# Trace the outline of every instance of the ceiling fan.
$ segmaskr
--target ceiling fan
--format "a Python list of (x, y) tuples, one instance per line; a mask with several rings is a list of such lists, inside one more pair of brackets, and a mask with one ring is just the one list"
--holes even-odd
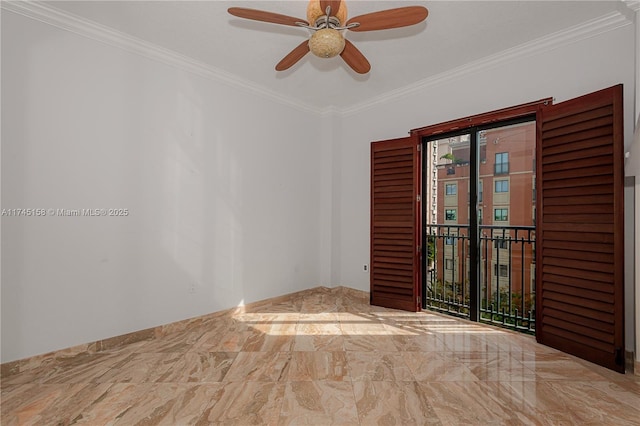
[(234, 7), (227, 9), (230, 14), (241, 18), (284, 25), (304, 27), (312, 31), (310, 39), (301, 43), (282, 59), (275, 68), (278, 72), (288, 69), (296, 63), (310, 51), (318, 57), (327, 58), (339, 55), (356, 73), (365, 74), (372, 68), (364, 55), (348, 40), (344, 38), (343, 32), (347, 30), (359, 32), (380, 30), (403, 27), (417, 24), (425, 20), (428, 15), (428, 10), (421, 6), (411, 6), (385, 10), (361, 15), (347, 20), (347, 13), (346, 2), (339, 0), (334, 1), (310, 0), (307, 9), (307, 21), (300, 19), (267, 11), (245, 8)]

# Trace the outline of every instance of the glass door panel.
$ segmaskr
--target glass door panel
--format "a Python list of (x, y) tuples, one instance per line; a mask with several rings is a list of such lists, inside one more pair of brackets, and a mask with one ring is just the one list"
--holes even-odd
[(480, 272), (480, 320), (531, 331), (534, 327), (535, 257), (535, 154), (536, 132), (535, 121), (521, 123), (477, 131), (480, 157), (479, 176), (479, 186), (482, 190), (478, 200), (480, 248), (479, 252)]
[(425, 262), (424, 269), (423, 303), (426, 308), (467, 316), (469, 312), (469, 270), (470, 164), (470, 152), (471, 134), (464, 134), (426, 142), (425, 146), (424, 167), (424, 215), (426, 256), (422, 256)]

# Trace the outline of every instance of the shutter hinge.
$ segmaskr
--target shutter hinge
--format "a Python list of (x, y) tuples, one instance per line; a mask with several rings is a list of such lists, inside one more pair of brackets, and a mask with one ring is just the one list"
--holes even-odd
[(417, 253), (420, 253), (421, 251), (421, 246), (417, 246)]
[(419, 195), (416, 196), (416, 201), (419, 202), (421, 201), (421, 196)]
[(420, 152), (421, 152), (422, 148), (422, 144), (418, 144), (417, 147), (417, 151)]

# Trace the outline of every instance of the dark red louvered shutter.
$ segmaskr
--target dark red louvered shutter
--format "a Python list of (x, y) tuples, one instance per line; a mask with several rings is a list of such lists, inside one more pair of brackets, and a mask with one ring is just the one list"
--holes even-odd
[(370, 280), (371, 304), (414, 312), (420, 309), (419, 300), (419, 254), (417, 249), (419, 242), (419, 187), (420, 165), (417, 137), (404, 138), (371, 143), (371, 259)]
[(542, 108), (539, 126), (538, 160), (537, 271), (537, 338), (539, 342), (617, 371), (624, 372), (624, 333), (623, 222), (624, 206), (623, 201), (624, 179), (623, 150), (622, 85), (558, 104)]

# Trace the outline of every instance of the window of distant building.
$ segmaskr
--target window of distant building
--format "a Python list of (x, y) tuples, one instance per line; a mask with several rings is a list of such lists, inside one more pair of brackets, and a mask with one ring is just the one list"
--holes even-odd
[(451, 259), (445, 259), (445, 268), (448, 270), (453, 270), (453, 260)]
[(456, 221), (457, 219), (457, 209), (446, 209), (445, 212), (445, 220), (448, 221)]
[(478, 183), (478, 202), (482, 202), (483, 200), (483, 183), (484, 182), (480, 181)]
[(509, 192), (509, 181), (507, 180), (496, 180), (495, 183), (495, 192), (498, 193), (504, 193)]
[(508, 245), (507, 240), (495, 240), (494, 242), (494, 246), (495, 248), (506, 249), (508, 248)]
[(498, 209), (494, 209), (494, 221), (501, 221), (505, 222), (508, 221), (508, 209), (506, 208), (496, 208)]
[(494, 264), (494, 275), (497, 276), (504, 277), (508, 277), (508, 265), (500, 265)]
[(509, 164), (508, 155), (507, 151), (502, 153), (495, 153), (495, 175), (505, 174), (509, 174)]
[(456, 195), (457, 193), (457, 184), (455, 183), (449, 183), (445, 184), (445, 195), (449, 196)]

